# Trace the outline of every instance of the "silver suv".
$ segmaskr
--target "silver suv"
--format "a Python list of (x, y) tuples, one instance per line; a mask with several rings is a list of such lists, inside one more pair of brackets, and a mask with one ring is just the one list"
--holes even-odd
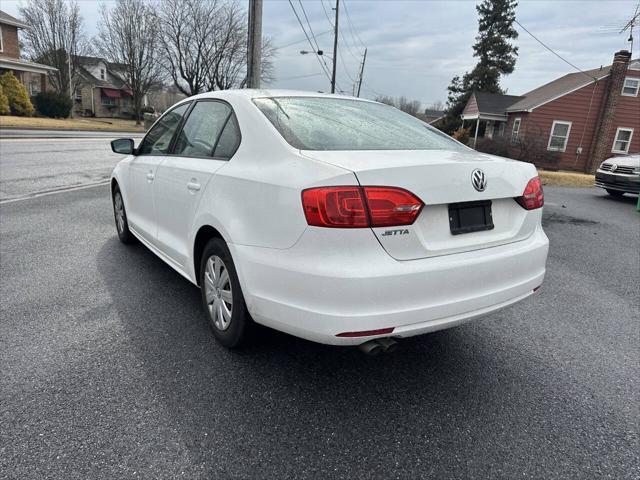
[(630, 155), (612, 157), (604, 161), (597, 170), (595, 177), (595, 186), (605, 189), (611, 196), (621, 196), (625, 193), (640, 193), (640, 154), (634, 154)]

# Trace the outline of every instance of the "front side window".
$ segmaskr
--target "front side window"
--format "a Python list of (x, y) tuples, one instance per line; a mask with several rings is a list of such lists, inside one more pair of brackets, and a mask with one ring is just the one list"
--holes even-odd
[(371, 102), (325, 97), (272, 97), (254, 99), (254, 103), (268, 119), (287, 142), (295, 148), (303, 150), (433, 150), (441, 149), (462, 150), (466, 148), (441, 132), (414, 117), (404, 113), (393, 107)]
[(177, 139), (175, 148), (173, 153), (177, 155), (201, 157), (212, 157), (217, 140), (227, 121), (231, 113), (231, 107), (225, 103), (216, 101), (198, 101), (190, 113)]
[(627, 77), (624, 81), (622, 92), (622, 96), (631, 96), (636, 97), (640, 88), (640, 78), (635, 78)]
[(617, 129), (612, 151), (614, 153), (628, 153), (634, 129), (621, 127)]
[(166, 113), (151, 129), (145, 137), (138, 149), (138, 154), (153, 154), (160, 155), (168, 153), (173, 136), (179, 124), (189, 107), (190, 103), (184, 103)]
[(548, 151), (554, 151), (563, 152), (565, 151), (569, 136), (571, 127), (571, 122), (559, 121), (554, 121), (552, 125), (551, 132), (548, 144)]

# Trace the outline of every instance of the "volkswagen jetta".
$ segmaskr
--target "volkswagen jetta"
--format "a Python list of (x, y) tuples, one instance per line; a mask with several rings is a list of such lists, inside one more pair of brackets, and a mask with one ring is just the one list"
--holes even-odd
[(531, 295), (542, 284), (549, 242), (541, 227), (543, 192), (535, 167), (530, 164), (478, 153), (419, 120), (392, 107), (361, 99), (311, 93), (257, 90), (238, 90), (200, 94), (176, 104), (156, 121), (136, 149), (131, 138), (112, 141), (114, 152), (128, 155), (112, 171), (112, 197), (118, 236), (126, 244), (135, 238), (202, 291), (202, 303), (216, 339), (230, 348), (244, 342), (254, 322), (317, 342), (352, 346), (376, 339), (401, 338), (447, 328), (503, 308)]

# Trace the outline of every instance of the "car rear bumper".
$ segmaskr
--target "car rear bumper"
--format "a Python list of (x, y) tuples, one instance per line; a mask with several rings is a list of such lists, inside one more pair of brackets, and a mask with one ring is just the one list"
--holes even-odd
[(632, 193), (640, 193), (640, 175), (616, 174), (599, 170), (597, 170), (595, 177), (595, 186), (606, 189)]
[[(380, 336), (406, 337), (451, 327), (502, 308), (529, 296), (543, 281), (549, 241), (540, 226), (529, 239), (505, 245), (462, 253), (409, 261), (395, 261), (380, 246), (369, 229), (334, 230), (309, 227), (294, 247), (284, 250), (235, 245), (231, 247), (249, 310), (255, 321), (279, 330), (320, 343), (339, 345), (356, 345)], [(338, 337), (339, 333), (367, 331), (394, 327), (393, 333), (378, 336)]]

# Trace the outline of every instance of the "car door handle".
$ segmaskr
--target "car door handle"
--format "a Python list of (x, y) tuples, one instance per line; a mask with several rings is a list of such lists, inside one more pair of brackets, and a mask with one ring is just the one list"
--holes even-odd
[(187, 183), (187, 186), (188, 190), (193, 192), (198, 191), (200, 190), (201, 186), (199, 183), (192, 181), (191, 181)]
[(148, 172), (146, 175), (147, 180), (150, 182), (154, 180), (154, 176), (153, 172)]

